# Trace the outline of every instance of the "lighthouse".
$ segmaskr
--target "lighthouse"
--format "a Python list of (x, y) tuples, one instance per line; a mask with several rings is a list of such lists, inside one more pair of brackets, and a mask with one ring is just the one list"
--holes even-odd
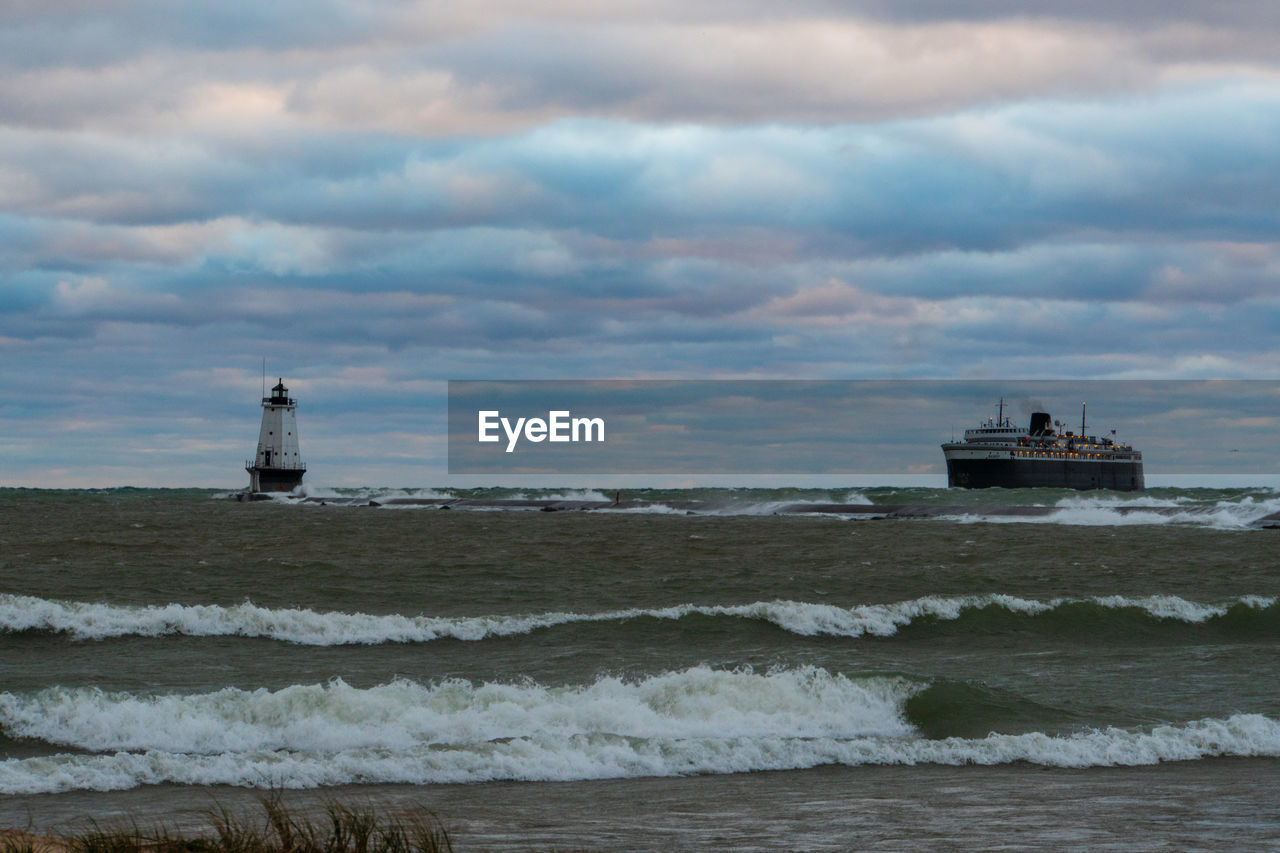
[(301, 483), (306, 466), (300, 459), (295, 410), (297, 402), (288, 396), (288, 390), (281, 379), (271, 390), (271, 396), (262, 398), (262, 419), (255, 460), (245, 465), (250, 476), (250, 492), (290, 492)]

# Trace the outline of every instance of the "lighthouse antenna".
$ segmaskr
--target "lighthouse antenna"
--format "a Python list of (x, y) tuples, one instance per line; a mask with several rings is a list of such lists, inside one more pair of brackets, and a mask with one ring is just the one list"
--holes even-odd
[(262, 397), (265, 398), (265, 355), (262, 358)]

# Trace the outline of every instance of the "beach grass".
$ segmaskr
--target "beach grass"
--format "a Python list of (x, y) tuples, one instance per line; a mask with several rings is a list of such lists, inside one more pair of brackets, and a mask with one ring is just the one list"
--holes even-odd
[(452, 842), (442, 823), (431, 812), (420, 811), (407, 818), (380, 816), (375, 810), (334, 803), (326, 804), (323, 818), (305, 818), (290, 811), (276, 795), (261, 797), (262, 814), (254, 820), (223, 809), (210, 814), (210, 826), (205, 832), (177, 833), (160, 826), (147, 831), (135, 825), (128, 828), (94, 827), (84, 832), (59, 838), (7, 831), (0, 841), (0, 853), (452, 853)]

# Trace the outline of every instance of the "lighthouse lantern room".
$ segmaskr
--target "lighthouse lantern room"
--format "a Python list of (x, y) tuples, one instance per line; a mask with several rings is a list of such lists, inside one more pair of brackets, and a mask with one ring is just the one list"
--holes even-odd
[(281, 379), (271, 390), (271, 396), (262, 398), (262, 421), (255, 459), (252, 463), (246, 463), (246, 469), (250, 475), (250, 492), (290, 492), (301, 483), (306, 467), (300, 457), (295, 411), (297, 402), (288, 396), (288, 390)]

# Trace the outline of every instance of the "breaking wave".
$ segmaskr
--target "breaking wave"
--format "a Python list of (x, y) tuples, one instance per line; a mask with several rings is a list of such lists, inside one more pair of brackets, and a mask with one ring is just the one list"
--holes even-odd
[(430, 685), (401, 680), (361, 690), (336, 680), (326, 685), (298, 685), (276, 691), (227, 689), (205, 694), (145, 696), (83, 688), (50, 688), (31, 694), (0, 693), (0, 726), (7, 735), (91, 753), (60, 753), (0, 762), (0, 793), (26, 794), (79, 790), (116, 790), (161, 783), (301, 788), (358, 783), (449, 783), (500, 780), (570, 780), (797, 769), (827, 764), (998, 764), (1019, 761), (1059, 767), (1134, 765), (1217, 756), (1280, 756), (1280, 723), (1258, 714), (1238, 714), (1140, 730), (1101, 728), (1054, 736), (1040, 731), (973, 738), (924, 736), (913, 720), (907, 705), (931, 686), (900, 677), (853, 678), (813, 667), (767, 671), (718, 670), (703, 666), (632, 680), (606, 676), (584, 685), (498, 684), (450, 680)]
[(234, 606), (178, 604), (131, 606), (51, 600), (29, 596), (0, 594), (0, 632), (42, 631), (66, 634), (81, 641), (130, 636), (240, 636), (316, 646), (428, 642), (443, 639), (471, 641), (523, 634), (560, 625), (620, 622), (640, 618), (671, 620), (702, 616), (762, 621), (800, 636), (888, 637), (911, 625), (960, 622), (959, 629), (990, 633), (1008, 629), (1010, 619), (1056, 618), (1055, 625), (1095, 633), (1109, 621), (1116, 631), (1161, 621), (1188, 624), (1214, 623), (1232, 631), (1280, 630), (1280, 605), (1275, 597), (1245, 596), (1221, 603), (1200, 603), (1169, 595), (1036, 599), (996, 594), (955, 597), (931, 596), (896, 603), (856, 605), (851, 607), (783, 600), (736, 605), (682, 605), (660, 608), (638, 608), (587, 613), (562, 612), (464, 617), (443, 617), (264, 608), (247, 601)]
[[(564, 502), (562, 509), (599, 510), (627, 514), (661, 513), (724, 516), (749, 516), (801, 514), (860, 520), (878, 517), (974, 522), (1105, 526), (1180, 525), (1238, 531), (1268, 524), (1280, 525), (1280, 493), (1270, 488), (1230, 489), (1158, 489), (1147, 492), (1064, 494), (1064, 490), (994, 490), (981, 496), (944, 489), (871, 487), (857, 490), (747, 489), (514, 489), (503, 488), (455, 489), (332, 488), (309, 483), (292, 492), (267, 495), (280, 502), (301, 505), (327, 503), (405, 509), (439, 509), (442, 504), (470, 511), (536, 509), (548, 502)], [(819, 513), (806, 512), (804, 506), (822, 504)], [(885, 513), (867, 512), (867, 507), (882, 507)]]
[(1070, 496), (1055, 502), (1053, 513), (1040, 517), (983, 518), (984, 521), (1106, 526), (1157, 525), (1192, 525), (1228, 530), (1249, 529), (1260, 520), (1280, 511), (1280, 497), (1259, 499), (1250, 494), (1237, 499), (1209, 502), (1197, 501), (1187, 497), (1161, 499), (1145, 496), (1138, 498), (1122, 498), (1114, 496), (1090, 497)]
[(448, 489), (401, 489), (357, 487), (334, 487), (319, 483), (302, 483), (294, 492), (282, 493), (265, 493), (285, 501), (300, 497), (325, 499), (368, 500), (391, 497), (417, 499), (451, 499), (455, 497), (453, 491)]

